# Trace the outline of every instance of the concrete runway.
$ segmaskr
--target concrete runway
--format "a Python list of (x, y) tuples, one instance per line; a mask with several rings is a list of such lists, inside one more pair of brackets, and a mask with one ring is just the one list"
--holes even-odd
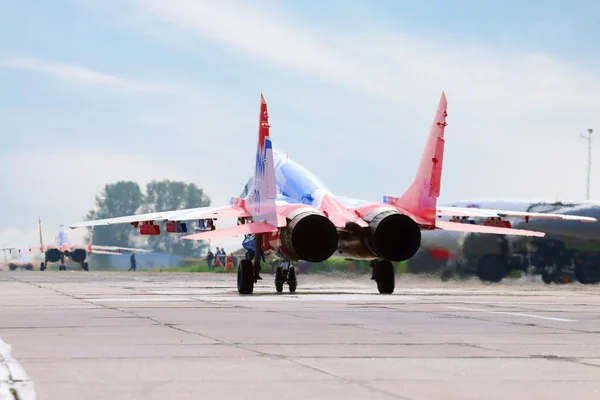
[(600, 400), (600, 289), (577, 284), (547, 286), (541, 283), (513, 282), (487, 286), (475, 280), (467, 282), (442, 282), (420, 278), (398, 278), (396, 294), (382, 297), (368, 277), (344, 276), (300, 276), (298, 293), (275, 293), (271, 275), (265, 275), (252, 296), (239, 296), (235, 289), (235, 275), (213, 274), (38, 272), (0, 272), (0, 399), (12, 399), (11, 390), (17, 392), (20, 400), (39, 399), (266, 399), (455, 399), (578, 399)]

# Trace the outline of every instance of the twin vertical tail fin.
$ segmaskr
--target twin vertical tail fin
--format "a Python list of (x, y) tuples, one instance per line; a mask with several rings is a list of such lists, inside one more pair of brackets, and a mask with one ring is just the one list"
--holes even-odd
[(252, 183), (246, 198), (246, 206), (248, 210), (253, 216), (255, 222), (266, 222), (277, 227), (276, 198), (277, 194), (272, 146), (270, 138), (270, 126), (266, 101), (261, 93), (261, 98), (258, 135), (258, 142), (256, 154), (255, 167)]
[(388, 196), (384, 197), (384, 202), (403, 210), (411, 214), (419, 224), (434, 227), (436, 220), (436, 212), (437, 200), (440, 193), (444, 151), (444, 134), (446, 125), (447, 109), (447, 99), (443, 91), (441, 97), (420, 162), (415, 179), (411, 185), (400, 198)]

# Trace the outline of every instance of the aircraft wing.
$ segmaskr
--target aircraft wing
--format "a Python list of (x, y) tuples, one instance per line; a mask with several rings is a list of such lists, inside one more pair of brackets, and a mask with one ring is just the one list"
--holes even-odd
[(277, 227), (266, 222), (256, 222), (252, 223), (244, 224), (226, 228), (217, 229), (210, 231), (196, 233), (182, 237), (182, 239), (193, 240), (204, 240), (219, 237), (224, 237), (241, 236), (249, 234), (254, 234), (272, 232), (277, 232), (278, 228)]
[(115, 255), (122, 255), (122, 253), (117, 251), (96, 250), (95, 250), (93, 248), (91, 252), (93, 254), (98, 254)]
[[(437, 206), (436, 211), (438, 216), (474, 217), (478, 218), (526, 218), (547, 219), (572, 220), (584, 222), (597, 222), (596, 218), (582, 216), (533, 212), (511, 211), (479, 208), (459, 207)], [(437, 220), (436, 225), (440, 222)]]
[(97, 220), (89, 221), (73, 224), (69, 226), (72, 229), (83, 227), (102, 226), (120, 224), (129, 224), (134, 222), (157, 221), (184, 221), (213, 218), (225, 218), (250, 217), (251, 215), (245, 208), (232, 205), (217, 207), (207, 207), (167, 211), (119, 217)]
[(546, 233), (542, 232), (520, 229), (480, 225), (464, 223), (441, 221), (436, 221), (436, 228), (443, 230), (464, 232), (477, 233), (500, 234), (506, 235), (529, 236), (544, 237)]
[[(92, 253), (101, 254), (100, 251), (113, 252), (118, 252), (119, 254), (123, 251), (135, 252), (142, 253), (147, 253), (153, 251), (149, 249), (128, 248), (126, 247), (111, 246), (93, 245), (91, 246), (92, 252)], [(106, 254), (108, 253), (103, 253)], [(112, 254), (114, 253), (109, 253)]]

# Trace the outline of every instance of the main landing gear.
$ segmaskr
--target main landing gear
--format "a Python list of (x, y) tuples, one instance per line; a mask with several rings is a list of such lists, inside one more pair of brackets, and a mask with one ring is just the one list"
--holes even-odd
[[(254, 285), (257, 281), (262, 279), (259, 274), (261, 270), (261, 260), (265, 262), (262, 247), (262, 235), (257, 235), (253, 238), (248, 235), (244, 241), (244, 248), (247, 248), (246, 258), (240, 261), (237, 277), (237, 286), (239, 294), (252, 294)], [(288, 260), (284, 260), (276, 270), (275, 277), (275, 285), (277, 292), (283, 292), (283, 284), (287, 283), (290, 292), (295, 292), (297, 287), (297, 279), (295, 269)]]
[(297, 285), (297, 281), (295, 268), (291, 265), (290, 261), (285, 260), (281, 264), (275, 271), (275, 286), (277, 292), (282, 292), (284, 283), (287, 283), (290, 292), (293, 293), (296, 291)]
[[(60, 271), (66, 271), (67, 269), (64, 261), (64, 257), (62, 257), (60, 261), (59, 270)], [(47, 269), (48, 265), (48, 259), (44, 259), (46, 260), (40, 264), (40, 271), (44, 271)], [(89, 271), (89, 267), (87, 262), (83, 261), (81, 264), (83, 271)]]
[(391, 261), (387, 260), (371, 260), (372, 275), (371, 279), (376, 281), (379, 293), (382, 294), (393, 294), (395, 287), (395, 269)]
[[(260, 262), (261, 258), (264, 259), (262, 252), (262, 235), (257, 234), (254, 239), (254, 249), (249, 248), (246, 254), (246, 259), (242, 259), (238, 268), (237, 280), (238, 294), (253, 294), (254, 283), (262, 279), (259, 274), (261, 269)], [(254, 263), (250, 260), (254, 258)]]
[[(48, 267), (48, 265), (49, 261), (47, 257), (45, 257), (45, 261), (40, 263), (40, 271), (45, 271)], [(59, 271), (66, 271), (66, 267), (65, 263), (64, 254), (60, 259)]]

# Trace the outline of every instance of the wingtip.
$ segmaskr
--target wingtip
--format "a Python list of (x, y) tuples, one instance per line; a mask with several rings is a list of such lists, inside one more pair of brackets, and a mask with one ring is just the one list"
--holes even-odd
[(263, 93), (261, 93), (261, 104), (266, 104), (266, 103)]

